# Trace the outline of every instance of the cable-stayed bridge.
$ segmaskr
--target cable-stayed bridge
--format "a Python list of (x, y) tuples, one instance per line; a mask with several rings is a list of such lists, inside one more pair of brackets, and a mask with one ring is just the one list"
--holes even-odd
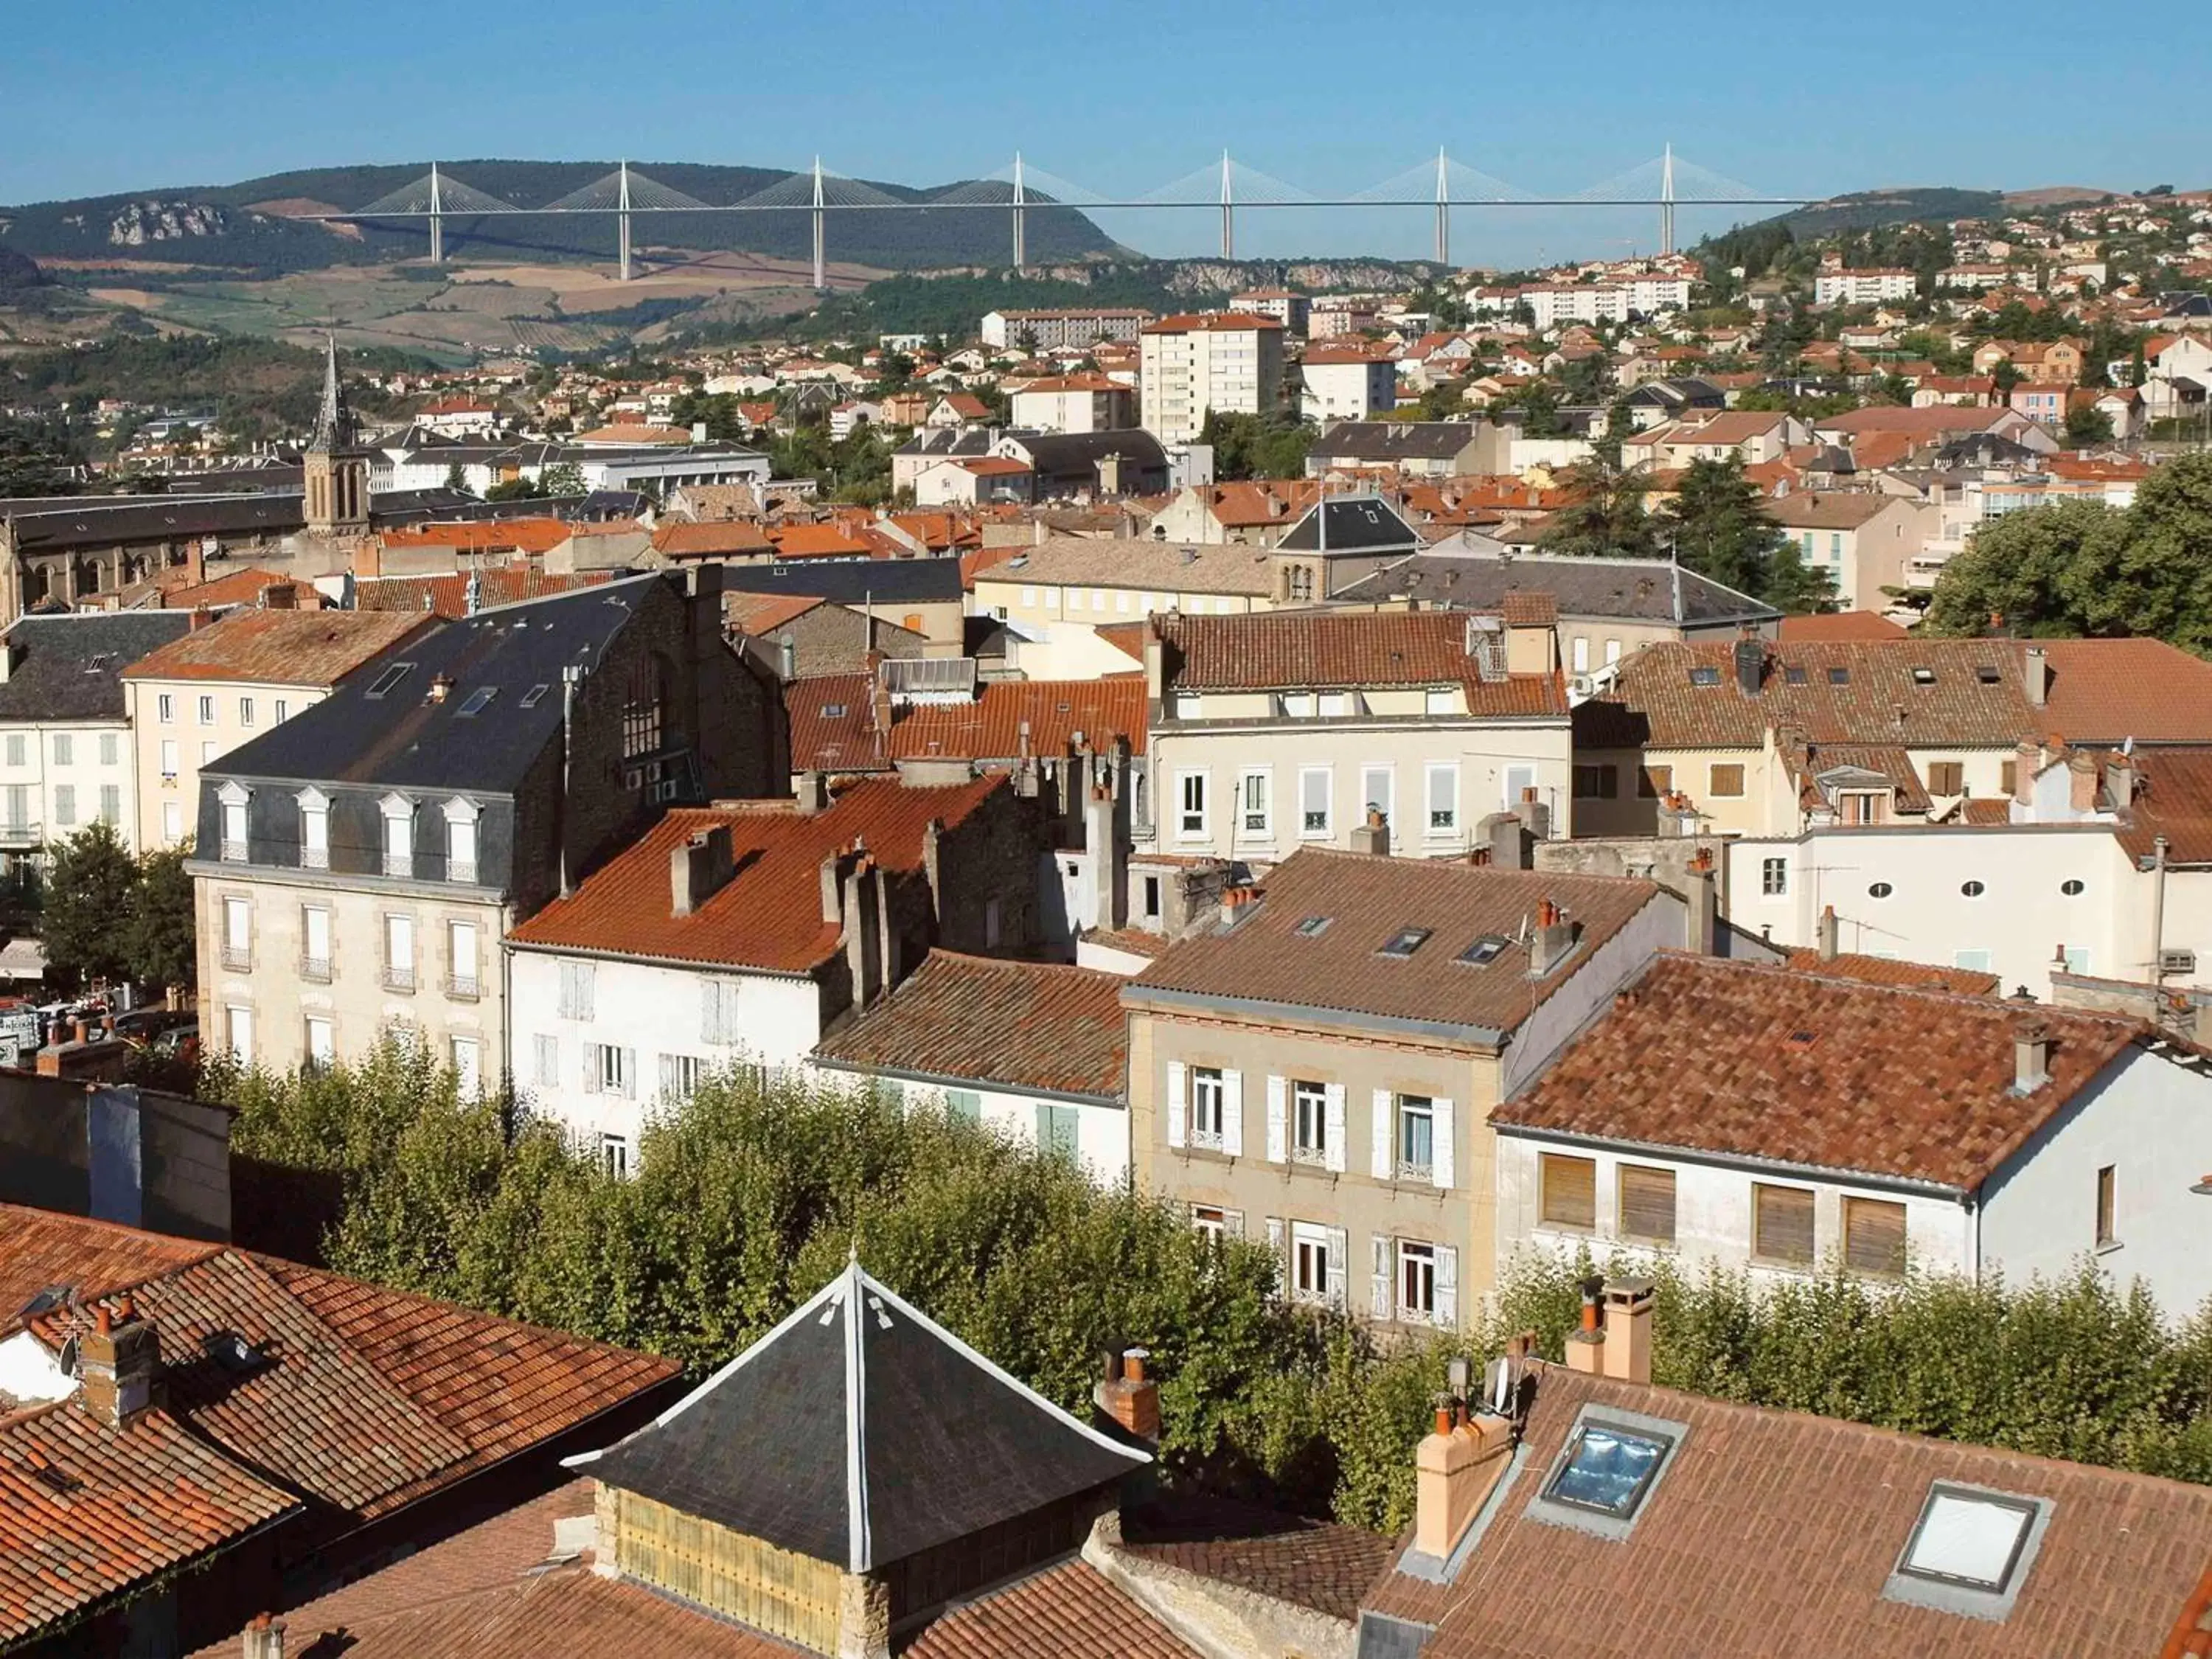
[(1571, 195), (1542, 195), (1525, 191), (1450, 157), (1444, 150), (1358, 191), (1316, 194), (1237, 161), (1230, 154), (1141, 195), (1109, 197), (1016, 157), (994, 172), (931, 194), (901, 198), (815, 162), (734, 202), (711, 204), (658, 182), (628, 164), (543, 206), (517, 206), (472, 186), (435, 162), (426, 175), (354, 210), (287, 216), (335, 222), (426, 221), (432, 260), (443, 261), (446, 220), (476, 221), (492, 216), (615, 216), (622, 279), (633, 276), (632, 225), (635, 215), (803, 212), (811, 215), (814, 286), (824, 289), (829, 218), (846, 212), (971, 210), (1007, 214), (1013, 266), (1026, 268), (1025, 216), (1030, 210), (1192, 210), (1218, 215), (1221, 257), (1235, 258), (1237, 218), (1241, 211), (1285, 208), (1419, 210), (1433, 215), (1435, 258), (1449, 266), (1452, 214), (1459, 210), (1652, 208), (1659, 214), (1659, 251), (1673, 253), (1677, 205), (1787, 208), (1820, 199), (1814, 195), (1765, 193), (1676, 155), (1670, 144), (1661, 155)]

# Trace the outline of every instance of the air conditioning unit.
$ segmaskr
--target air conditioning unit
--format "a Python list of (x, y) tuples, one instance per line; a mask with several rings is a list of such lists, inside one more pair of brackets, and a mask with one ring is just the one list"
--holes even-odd
[(672, 803), (678, 799), (680, 791), (678, 782), (673, 779), (653, 783), (650, 793), (650, 800), (655, 804)]
[(2193, 950), (2185, 949), (2160, 950), (2158, 965), (2160, 975), (2193, 975), (2197, 970), (2197, 957)]

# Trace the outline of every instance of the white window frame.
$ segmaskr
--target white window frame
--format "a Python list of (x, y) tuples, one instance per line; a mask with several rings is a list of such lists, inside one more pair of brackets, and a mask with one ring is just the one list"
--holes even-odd
[(1506, 765), (1501, 772), (1504, 811), (1513, 811), (1521, 805), (1522, 790), (1540, 787), (1538, 768), (1533, 764), (1517, 763)]
[[(1395, 1241), (1395, 1270), (1393, 1280), (1396, 1317), (1405, 1322), (1431, 1323), (1435, 1322), (1437, 1295), (1437, 1247), (1425, 1241), (1399, 1239)], [(1413, 1294), (1418, 1287), (1424, 1294)]]
[[(1460, 790), (1460, 769), (1457, 762), (1430, 762), (1425, 766), (1425, 834), (1434, 838), (1452, 838), (1460, 833), (1459, 793)], [(1438, 805), (1439, 781), (1444, 782), (1443, 799), (1446, 803), (1440, 813)]]
[(447, 801), (442, 809), (447, 825), (447, 880), (471, 885), (477, 881), (479, 863), (478, 830), (483, 808), (477, 803), (459, 796)]
[[(301, 956), (300, 969), (302, 978), (315, 982), (327, 982), (332, 975), (332, 911), (325, 905), (302, 905), (301, 909)], [(316, 950), (318, 930), (320, 933), (320, 952)]]
[(197, 723), (203, 726), (212, 726), (216, 722), (216, 699), (213, 695), (204, 694), (198, 696), (196, 709)]
[(312, 1013), (305, 1016), (303, 1028), (306, 1061), (310, 1070), (320, 1070), (334, 1063), (336, 1057), (334, 1017), (327, 1013)]
[[(1327, 766), (1306, 766), (1299, 768), (1300, 837), (1325, 840), (1332, 836), (1334, 825), (1334, 768)], [(1317, 781), (1320, 811), (1316, 816), (1313, 809), (1316, 794), (1314, 785)]]
[[(1176, 771), (1176, 839), (1187, 841), (1204, 841), (1210, 837), (1210, 800), (1209, 772), (1204, 769), (1193, 769)], [(1196, 804), (1194, 809), (1192, 803), (1194, 794)]]
[(329, 799), (316, 788), (311, 787), (301, 792), (297, 799), (301, 817), (301, 867), (313, 869), (329, 868)]
[(1188, 1143), (1194, 1146), (1221, 1149), (1225, 1135), (1227, 1095), (1226, 1072), (1219, 1067), (1194, 1066), (1188, 1069)]
[[(1395, 768), (1392, 763), (1363, 764), (1360, 774), (1360, 790), (1359, 812), (1362, 822), (1370, 810), (1379, 810), (1387, 823), (1395, 830), (1397, 827), (1395, 808)], [(1379, 791), (1375, 787), (1378, 779), (1382, 786)]]
[(384, 876), (399, 878), (411, 878), (414, 872), (415, 831), (415, 805), (410, 799), (393, 793), (380, 801), (381, 831), (381, 867)]
[(1786, 857), (1767, 856), (1762, 858), (1760, 866), (1761, 897), (1769, 900), (1787, 898), (1790, 894), (1790, 861)]
[(1273, 769), (1265, 767), (1243, 769), (1239, 777), (1237, 826), (1237, 834), (1239, 840), (1271, 840), (1273, 833)]
[(159, 740), (158, 754), (161, 779), (165, 782), (173, 783), (179, 775), (180, 762), (179, 744), (175, 738), (164, 738)]
[(174, 700), (172, 693), (158, 693), (156, 698), (158, 722), (164, 724), (174, 723)]
[(248, 806), (251, 792), (234, 781), (227, 781), (216, 790), (219, 809), (219, 851), (222, 862), (246, 862), (248, 850)]
[(446, 928), (449, 972), (447, 994), (464, 999), (479, 997), (483, 993), (481, 958), (481, 929), (474, 920), (448, 919)]
[(404, 912), (386, 912), (382, 918), (382, 939), (384, 981), (386, 989), (412, 990), (416, 983), (416, 954), (414, 916)]
[(629, 1099), (635, 1097), (636, 1079), (635, 1050), (617, 1044), (587, 1042), (583, 1046), (584, 1092)]

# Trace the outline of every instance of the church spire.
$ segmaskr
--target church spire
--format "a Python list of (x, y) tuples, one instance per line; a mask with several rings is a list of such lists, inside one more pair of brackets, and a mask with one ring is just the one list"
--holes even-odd
[(351, 447), (356, 435), (354, 419), (339, 377), (334, 334), (326, 332), (326, 359), (324, 386), (311, 447), (326, 453)]

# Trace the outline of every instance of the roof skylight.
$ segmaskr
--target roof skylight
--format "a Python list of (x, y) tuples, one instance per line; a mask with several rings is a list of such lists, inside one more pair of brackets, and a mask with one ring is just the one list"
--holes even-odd
[(1632, 1431), (1595, 1419), (1583, 1424), (1543, 1495), (1546, 1498), (1623, 1521), (1632, 1517), (1672, 1447), (1672, 1438), (1655, 1431)]
[(1720, 681), (1720, 673), (1717, 667), (1708, 665), (1700, 665), (1691, 668), (1690, 676), (1692, 684), (1697, 685), (1717, 685)]
[(381, 699), (398, 685), (416, 665), (411, 662), (399, 662), (392, 665), (382, 672), (371, 684), (365, 694), (367, 698), (374, 700)]
[(1786, 665), (1784, 668), (1784, 676), (1786, 683), (1792, 685), (1804, 685), (1808, 679), (1807, 672), (1803, 666), (1796, 665)]
[(490, 703), (496, 695), (497, 687), (482, 687), (471, 693), (458, 711), (458, 717), (472, 717), (477, 715)]
[(1933, 668), (1924, 665), (1916, 665), (1911, 671), (1912, 678), (1915, 684), (1920, 685), (1931, 685), (1936, 683), (1936, 675)]
[(550, 685), (544, 683), (534, 684), (520, 700), (520, 707), (525, 709), (533, 708), (549, 692)]
[(1306, 916), (1295, 924), (1293, 931), (1297, 936), (1307, 938), (1317, 937), (1327, 930), (1333, 921), (1333, 916), (1316, 915)]
[(1496, 935), (1486, 935), (1476, 939), (1460, 954), (1457, 960), (1462, 963), (1475, 966), (1486, 966), (1502, 954), (1508, 945), (1509, 940)]
[(2037, 1510), (2033, 1502), (1937, 1482), (1931, 1486), (1929, 1498), (1898, 1565), (1900, 1572), (1981, 1590), (2001, 1593), (2008, 1588)]
[(1844, 684), (1849, 683), (1850, 672), (1848, 666), (1838, 665), (1828, 668), (1828, 681), (1833, 684)]
[(1410, 957), (1431, 935), (1432, 929), (1409, 926), (1395, 932), (1380, 948), (1379, 954), (1386, 957), (1400, 958)]
[(2002, 674), (1994, 664), (1984, 664), (1977, 667), (1977, 678), (1982, 684), (1995, 684), (2000, 683)]

